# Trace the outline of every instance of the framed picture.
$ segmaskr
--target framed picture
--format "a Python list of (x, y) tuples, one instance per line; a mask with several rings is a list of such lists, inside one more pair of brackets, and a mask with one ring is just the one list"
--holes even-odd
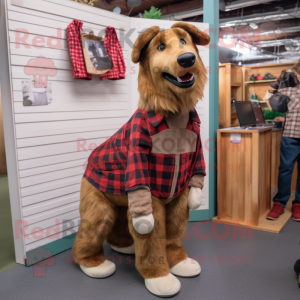
[(94, 75), (100, 75), (105, 73), (112, 69), (112, 62), (106, 51), (103, 39), (94, 35), (92, 32), (88, 34), (82, 34), (82, 47), (86, 65), (87, 73)]
[(52, 101), (52, 87), (51, 82), (47, 82), (47, 88), (35, 87), (35, 82), (33, 81), (22, 81), (23, 104), (25, 106), (38, 106), (49, 105)]

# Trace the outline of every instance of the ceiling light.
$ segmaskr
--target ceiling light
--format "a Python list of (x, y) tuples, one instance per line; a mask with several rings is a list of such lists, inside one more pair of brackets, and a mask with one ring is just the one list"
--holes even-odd
[(254, 30), (258, 28), (258, 25), (255, 23), (250, 23), (249, 27), (250, 26), (253, 30), (254, 28)]

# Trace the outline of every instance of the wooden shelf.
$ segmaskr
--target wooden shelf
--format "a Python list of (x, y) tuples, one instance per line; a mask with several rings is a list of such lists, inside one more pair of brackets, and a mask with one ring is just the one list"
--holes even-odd
[(235, 64), (227, 63), (229, 64), (221, 64), (219, 67), (220, 80), (219, 81), (219, 126), (222, 128), (226, 128), (233, 127), (238, 124), (238, 120), (236, 114), (232, 114), (232, 110), (231, 99), (234, 98), (240, 101), (243, 99), (243, 91), (244, 87), (243, 74), (243, 68)]
[(260, 100), (251, 100), (253, 99), (249, 100), (252, 102), (259, 103), (268, 103), (266, 101)]
[(242, 85), (242, 83), (236, 82), (231, 82), (231, 86), (234, 87), (241, 87)]
[(240, 226), (256, 230), (259, 230), (274, 233), (280, 233), (281, 230), (290, 219), (292, 214), (291, 209), (291, 207), (286, 207), (283, 215), (281, 215), (279, 219), (274, 221), (267, 220), (266, 217), (268, 213), (268, 211), (266, 212), (260, 217), (257, 225), (251, 225), (246, 223), (248, 222), (232, 221), (234, 220), (224, 218), (219, 220), (217, 216), (212, 219), (212, 221), (219, 223), (228, 224), (236, 226)]
[(246, 84), (250, 84), (265, 83), (271, 83), (276, 81), (274, 80), (259, 80), (257, 81), (247, 81), (243, 82)]

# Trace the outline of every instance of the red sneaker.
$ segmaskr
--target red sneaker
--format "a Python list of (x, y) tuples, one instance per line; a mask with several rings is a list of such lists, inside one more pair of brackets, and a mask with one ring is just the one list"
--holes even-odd
[(264, 80), (264, 78), (262, 76), (258, 75), (257, 78), (257, 80)]
[(268, 214), (267, 217), (267, 219), (272, 220), (277, 220), (280, 216), (280, 215), (284, 213), (284, 209), (280, 203), (278, 202), (274, 202), (273, 208), (271, 210)]
[(300, 222), (300, 204), (296, 203), (294, 205), (293, 203), (292, 210), (292, 219), (296, 221)]

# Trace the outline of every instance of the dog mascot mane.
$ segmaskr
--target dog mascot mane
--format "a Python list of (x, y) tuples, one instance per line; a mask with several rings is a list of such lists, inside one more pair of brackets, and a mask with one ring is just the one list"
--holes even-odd
[(116, 270), (115, 264), (105, 259), (103, 248), (104, 239), (108, 242), (115, 251), (128, 254), (135, 254), (136, 268), (145, 280), (146, 288), (152, 293), (161, 297), (169, 297), (177, 294), (181, 286), (180, 282), (174, 275), (182, 277), (194, 277), (200, 274), (201, 268), (199, 264), (188, 257), (182, 245), (189, 217), (189, 210), (198, 208), (201, 204), (205, 169), (199, 126), (200, 122), (195, 106), (203, 96), (203, 91), (207, 80), (206, 71), (196, 45), (209, 45), (210, 37), (195, 26), (180, 21), (169, 29), (160, 31), (160, 27), (154, 26), (141, 33), (134, 45), (132, 53), (132, 61), (139, 64), (138, 87), (140, 98), (138, 108), (129, 121), (108, 140), (93, 151), (88, 160), (88, 164), (81, 184), (80, 201), (80, 209), (81, 223), (73, 247), (73, 257), (87, 276), (98, 278), (104, 278), (112, 275)]

